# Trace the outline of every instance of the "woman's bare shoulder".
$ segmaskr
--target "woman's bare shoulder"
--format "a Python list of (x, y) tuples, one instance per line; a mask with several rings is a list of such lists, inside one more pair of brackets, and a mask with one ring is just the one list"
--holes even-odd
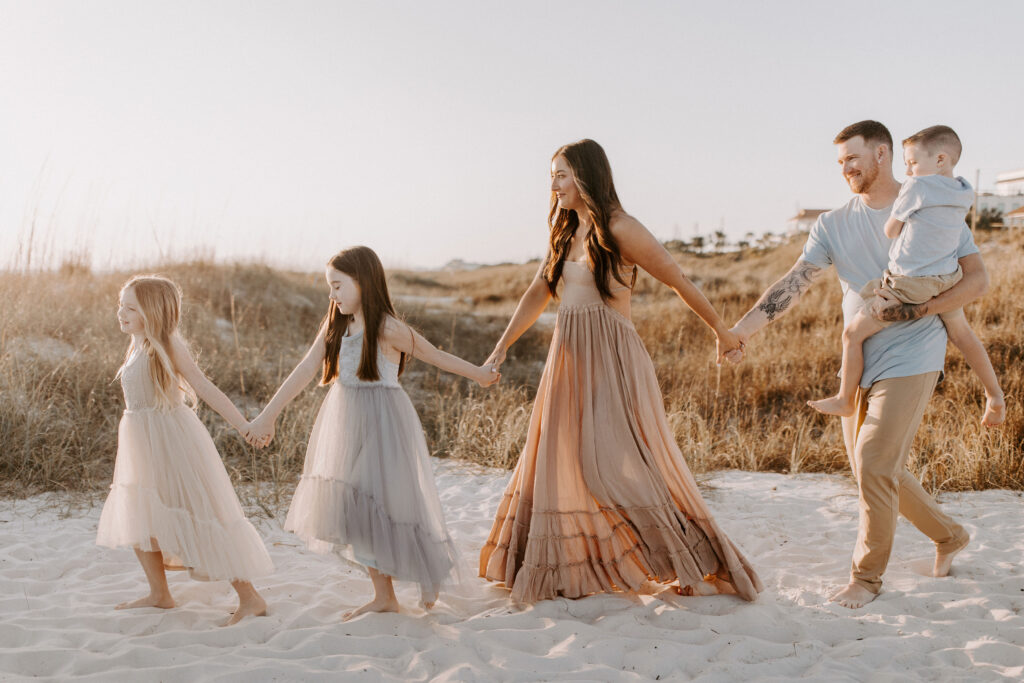
[(619, 209), (611, 215), (610, 220), (609, 227), (615, 237), (626, 236), (638, 230), (645, 230), (644, 226), (634, 217), (623, 210)]
[(645, 237), (649, 234), (646, 228), (633, 216), (620, 209), (612, 215), (609, 227), (612, 234), (618, 244), (623, 260), (623, 266), (628, 267), (634, 266), (635, 262), (629, 255), (634, 250), (631, 248), (643, 243)]

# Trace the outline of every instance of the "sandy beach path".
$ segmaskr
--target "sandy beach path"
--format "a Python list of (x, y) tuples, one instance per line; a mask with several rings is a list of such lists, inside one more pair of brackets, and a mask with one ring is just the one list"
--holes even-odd
[(437, 480), (451, 531), (463, 555), (464, 587), (444, 595), (431, 614), (416, 608), (417, 588), (399, 583), (400, 614), (368, 615), (344, 624), (339, 615), (369, 598), (370, 582), (362, 571), (333, 557), (312, 554), (281, 528), (283, 517), (255, 520), (277, 566), (277, 573), (258, 583), (270, 606), (269, 616), (221, 629), (235, 598), (227, 583), (198, 583), (179, 573), (169, 575), (178, 609), (114, 612), (113, 605), (145, 592), (145, 579), (130, 550), (98, 549), (93, 543), (100, 508), (72, 506), (66, 496), (40, 496), (20, 501), (0, 500), (0, 679), (100, 681), (516, 681), (573, 680), (620, 681), (682, 680), (949, 681), (1021, 680), (1024, 675), (1024, 500), (1019, 492), (993, 491), (943, 495), (942, 504), (972, 532), (973, 544), (958, 557), (950, 578), (930, 578), (931, 545), (902, 520), (884, 592), (868, 609), (849, 611), (824, 600), (845, 581), (857, 521), (853, 484), (841, 476), (722, 472), (709, 478), (707, 496), (719, 522), (756, 565), (768, 589), (753, 605), (728, 596), (682, 598), (656, 585), (640, 596), (596, 596), (580, 600), (551, 600), (520, 612), (508, 604), (505, 591), (475, 578), (475, 561), (508, 474), (438, 461)]

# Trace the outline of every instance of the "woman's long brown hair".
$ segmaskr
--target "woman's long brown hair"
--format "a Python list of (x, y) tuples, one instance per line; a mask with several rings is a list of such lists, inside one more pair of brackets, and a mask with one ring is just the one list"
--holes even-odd
[[(380, 379), (377, 357), (378, 339), (387, 316), (397, 317), (389, 295), (384, 269), (377, 255), (369, 247), (357, 246), (341, 251), (330, 259), (327, 265), (353, 278), (359, 287), (362, 313), (364, 321), (364, 334), (361, 357), (356, 376), (363, 381), (375, 381)], [(323, 323), (327, 326), (326, 347), (321, 384), (328, 384), (337, 377), (339, 357), (342, 341), (353, 316), (340, 313), (333, 300)], [(400, 355), (399, 374), (404, 370), (405, 352)]]
[[(596, 284), (602, 300), (607, 301), (612, 298), (609, 282), (611, 277), (628, 287), (621, 274), (623, 258), (610, 229), (611, 216), (622, 208), (614, 186), (610, 164), (602, 147), (594, 140), (584, 139), (559, 148), (552, 157), (552, 162), (560, 156), (565, 158), (575, 178), (575, 183), (586, 209), (591, 229), (586, 239), (586, 248)], [(549, 257), (543, 273), (550, 292), (554, 297), (574, 235), (580, 223), (577, 211), (559, 208), (556, 193), (552, 191), (548, 221), (550, 232)]]

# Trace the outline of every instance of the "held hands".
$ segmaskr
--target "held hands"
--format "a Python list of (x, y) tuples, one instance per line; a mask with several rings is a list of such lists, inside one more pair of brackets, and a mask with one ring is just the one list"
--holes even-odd
[(506, 350), (500, 346), (496, 346), (495, 348), (487, 359), (484, 364), (486, 366), (492, 366), (496, 372), (500, 370), (500, 367), (506, 359)]
[[(743, 360), (746, 345), (749, 339), (749, 334), (741, 329), (738, 324), (730, 328), (729, 332), (733, 334), (739, 341), (739, 347), (725, 352), (724, 357), (731, 363), (736, 364)], [(721, 358), (720, 356), (719, 363)]]
[(498, 382), (501, 376), (497, 366), (490, 363), (486, 363), (478, 367), (472, 378), (482, 387), (488, 387)]
[(506, 355), (506, 350), (499, 344), (492, 352), (483, 365), (479, 366), (480, 371), (479, 376), (472, 378), (484, 387), (488, 387), (494, 384), (500, 380), (500, 366), (505, 361)]
[(716, 342), (717, 364), (721, 365), (723, 357), (734, 363), (742, 358), (742, 353), (745, 343), (733, 330), (721, 329), (723, 330), (716, 330)]
[(267, 417), (263, 412), (258, 417), (249, 424), (249, 429), (244, 434), (247, 443), (258, 448), (262, 448), (268, 445), (274, 437), (275, 431), (274, 422)]

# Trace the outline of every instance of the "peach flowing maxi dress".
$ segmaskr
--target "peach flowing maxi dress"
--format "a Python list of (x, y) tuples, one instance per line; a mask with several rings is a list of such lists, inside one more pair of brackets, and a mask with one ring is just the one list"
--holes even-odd
[(480, 556), (480, 576), (510, 587), (512, 600), (523, 604), (561, 596), (574, 598), (600, 592), (640, 589), (647, 580), (693, 586), (712, 574), (732, 584), (740, 598), (753, 601), (764, 586), (746, 559), (715, 523), (669, 427), (653, 364), (629, 317), (631, 287), (612, 287), (613, 298), (606, 304), (601, 298), (588, 264), (566, 260), (556, 326), (532, 412), (526, 444), (499, 505), (491, 532)]

